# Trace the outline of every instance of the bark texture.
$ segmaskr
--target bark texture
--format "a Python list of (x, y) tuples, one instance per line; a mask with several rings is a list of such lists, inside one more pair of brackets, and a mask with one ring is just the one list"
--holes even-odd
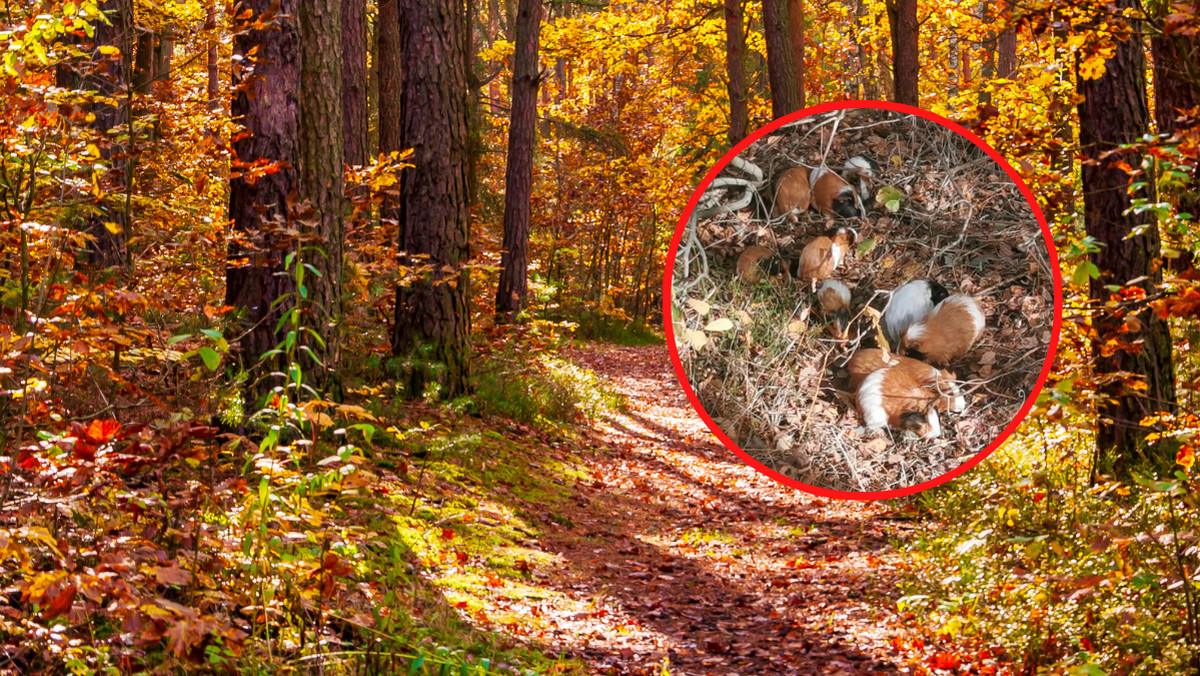
[(505, 182), (505, 196), (503, 220), (503, 246), (500, 275), (495, 306), (497, 321), (514, 322), (524, 306), (528, 292), (528, 243), (531, 225), (531, 202), (533, 182), (533, 160), (536, 131), (537, 96), (539, 83), (538, 50), (542, 11), (541, 0), (520, 0), (514, 29), (515, 47), (511, 88), (512, 101)]
[[(234, 61), (233, 75), (234, 95), (231, 105), (232, 119), (245, 127), (245, 133), (236, 135), (233, 146), (238, 164), (271, 163), (277, 170), (250, 182), (239, 176), (231, 178), (229, 214), (232, 224), (226, 272), (226, 303), (240, 310), (242, 334), (237, 347), (238, 363), (251, 374), (250, 391), (258, 395), (276, 384), (266, 376), (277, 367), (277, 360), (260, 361), (262, 355), (281, 341), (274, 328), (289, 304), (270, 305), (279, 297), (295, 291), (291, 275), (283, 274), (285, 256), (294, 246), (293, 238), (286, 235), (292, 211), (289, 194), (297, 188), (299, 109), (297, 98), (300, 68), (300, 47), (296, 18), (300, 0), (246, 0), (244, 6), (271, 26), (266, 29), (241, 30), (234, 37), (234, 52), (243, 58)], [(256, 48), (258, 53), (252, 58), (247, 55)]]
[(791, 42), (788, 33), (788, 0), (763, 0), (764, 31), (768, 61), (768, 75), (772, 105), (772, 117), (776, 119), (800, 109), (800, 97)]
[(420, 272), (398, 287), (392, 347), (394, 354), (408, 360), (407, 394), (420, 398), (430, 383), (439, 383), (444, 397), (456, 397), (469, 391), (470, 372), (467, 310), (469, 202), (468, 189), (468, 92), (466, 72), (465, 9), (459, 0), (400, 0), (400, 45), (405, 81), (401, 103), (401, 145), (415, 150), (410, 161), (415, 167), (402, 173), (399, 202), (399, 242), (401, 266), (408, 271), (419, 268)]
[[(329, 376), (337, 372), (339, 353), (336, 326), (341, 316), (341, 286), (344, 228), (344, 147), (335, 140), (343, 138), (342, 47), (342, 8), (337, 0), (301, 0), (300, 15), (301, 49), (300, 89), (304, 94), (300, 104), (299, 129), (299, 196), (314, 212), (301, 220), (305, 251), (299, 257), (320, 272), (319, 276), (306, 275), (307, 298), (313, 304), (304, 312), (305, 323), (321, 336), (326, 346), (310, 345), (323, 363), (326, 387), (334, 383)], [(319, 247), (323, 254), (310, 250), (314, 246)]]
[(742, 0), (724, 0), (724, 12), (726, 35), (726, 46), (727, 89), (730, 106), (728, 139), (732, 147), (745, 138), (748, 132), (748, 98), (746, 88), (746, 74), (745, 70), (746, 44), (743, 23)]
[[(101, 153), (101, 161), (108, 166), (99, 182), (104, 193), (97, 202), (83, 227), (93, 238), (88, 244), (87, 255), (90, 267), (99, 269), (128, 264), (130, 260), (126, 245), (129, 223), (126, 200), (129, 187), (128, 141), (121, 143), (117, 137), (126, 131), (129, 123), (128, 88), (134, 53), (132, 0), (108, 0), (99, 4), (99, 9), (106, 14), (109, 24), (95, 22), (91, 70), (81, 81), (73, 72), (60, 71), (60, 78), (67, 80), (66, 86), (80, 86), (116, 100), (116, 105), (97, 102), (90, 107), (95, 118), (91, 125), (98, 135), (97, 145)], [(117, 47), (120, 54), (103, 55), (101, 47)]]
[(368, 154), (368, 117), (367, 94), (368, 88), (367, 65), (367, 31), (366, 0), (341, 0), (342, 110), (345, 163), (352, 165), (366, 165)]
[[(804, 21), (803, 0), (788, 0), (789, 35), (792, 51), (797, 92), (798, 109), (806, 107), (805, 79), (805, 42)], [(846, 79), (853, 81), (852, 76)]]
[(217, 12), (215, 0), (206, 7), (206, 15), (204, 29), (208, 37), (206, 60), (206, 71), (207, 77), (206, 88), (209, 109), (214, 111), (220, 108), (220, 103), (218, 47), (216, 29), (216, 20)]
[[(400, 21), (398, 0), (380, 0), (378, 12), (377, 49), (379, 89), (378, 136), (380, 154), (403, 150), (401, 134), (402, 92), (404, 79), (399, 37)], [(380, 213), (381, 219), (394, 223), (399, 220), (398, 198), (385, 194)]]
[[(1136, 284), (1151, 292), (1161, 279), (1156, 262), (1160, 255), (1160, 239), (1151, 214), (1125, 214), (1130, 205), (1127, 173), (1112, 165), (1116, 157), (1101, 157), (1119, 145), (1134, 141), (1147, 131), (1149, 120), (1147, 104), (1144, 57), (1140, 38), (1120, 41), (1103, 77), (1093, 80), (1079, 79), (1078, 91), (1085, 99), (1078, 106), (1081, 151), (1085, 160), (1082, 171), (1086, 233), (1104, 244), (1092, 258), (1101, 275), (1090, 282), (1090, 296), (1098, 307), (1109, 301), (1108, 285), (1124, 286), (1136, 279), (1144, 280)], [(1142, 419), (1159, 411), (1171, 411), (1176, 406), (1171, 338), (1168, 325), (1148, 309), (1136, 314), (1142, 328), (1134, 333), (1119, 333), (1128, 320), (1102, 308), (1092, 320), (1096, 332), (1093, 359), (1098, 379), (1097, 471), (1126, 479), (1147, 449), (1143, 440), (1149, 429), (1139, 425)], [(1110, 357), (1103, 354), (1104, 341), (1118, 337), (1127, 342), (1143, 341), (1140, 349), (1117, 349)], [(1122, 374), (1133, 374), (1147, 386), (1143, 392), (1130, 385), (1130, 377)], [(1137, 225), (1148, 225), (1140, 235), (1128, 236)], [(1117, 0), (1120, 8), (1132, 7), (1134, 0)], [(1119, 157), (1137, 167), (1139, 157)], [(1161, 443), (1152, 448), (1160, 452), (1167, 447)]]
[(917, 6), (916, 0), (888, 0), (886, 5), (892, 41), (892, 65), (894, 88), (893, 100), (900, 103), (919, 107), (919, 68)]

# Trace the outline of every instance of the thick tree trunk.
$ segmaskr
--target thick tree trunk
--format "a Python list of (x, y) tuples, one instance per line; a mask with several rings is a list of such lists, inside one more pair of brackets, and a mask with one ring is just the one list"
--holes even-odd
[(1005, 0), (1003, 14), (1005, 29), (1000, 32), (997, 38), (997, 56), (996, 61), (997, 77), (1005, 79), (1011, 79), (1015, 76), (1017, 67), (1017, 33), (1013, 16), (1014, 12), (1014, 0)]
[[(1161, 279), (1155, 262), (1160, 256), (1160, 238), (1152, 214), (1125, 213), (1130, 206), (1128, 174), (1112, 165), (1117, 158), (1103, 154), (1140, 138), (1149, 128), (1144, 60), (1140, 38), (1119, 41), (1103, 76), (1094, 80), (1079, 79), (1078, 91), (1085, 99), (1078, 106), (1081, 152), (1086, 159), (1082, 168), (1086, 233), (1103, 245), (1092, 258), (1101, 275), (1090, 282), (1090, 296), (1098, 307), (1110, 300), (1109, 285), (1124, 286), (1132, 282), (1152, 293)], [(1141, 328), (1129, 334), (1129, 318), (1101, 308), (1092, 320), (1096, 332), (1093, 359), (1100, 385), (1097, 398), (1096, 471), (1126, 479), (1146, 450), (1144, 439), (1147, 430), (1139, 422), (1159, 411), (1173, 411), (1175, 394), (1171, 339), (1168, 324), (1148, 309), (1135, 314)], [(1119, 338), (1126, 342), (1143, 341), (1140, 348), (1118, 349), (1106, 357), (1105, 342)], [(1135, 376), (1146, 385), (1144, 391), (1128, 382)], [(1122, 156), (1123, 161), (1138, 167), (1138, 157)], [(1118, 7), (1131, 7), (1134, 0), (1118, 0)], [(1140, 235), (1130, 236), (1135, 227), (1147, 226)], [(1153, 447), (1161, 452), (1166, 444)]]
[(269, 380), (268, 374), (278, 369), (279, 359), (260, 361), (263, 354), (279, 345), (283, 335), (274, 333), (276, 324), (290, 305), (286, 301), (271, 308), (273, 301), (294, 291), (293, 276), (284, 273), (284, 258), (296, 243), (285, 232), (291, 227), (290, 194), (297, 189), (299, 106), (296, 98), (300, 81), (300, 49), (296, 18), (299, 0), (246, 0), (243, 6), (255, 17), (270, 16), (267, 28), (242, 30), (235, 34), (233, 72), (234, 96), (231, 105), (231, 119), (245, 127), (247, 133), (236, 135), (233, 145), (238, 167), (267, 162), (277, 169), (249, 182), (236, 172), (230, 182), (229, 214), (232, 224), (226, 272), (226, 304), (238, 309), (242, 317), (237, 352), (240, 366), (251, 374), (250, 392), (259, 395), (280, 383)]
[(742, 0), (724, 0), (724, 11), (726, 34), (726, 46), (727, 87), (730, 106), (730, 126), (728, 136), (731, 147), (735, 145), (745, 138), (748, 132), (748, 99), (746, 89), (746, 81), (745, 64), (746, 46), (743, 24)]
[(344, 137), (344, 154), (346, 163), (352, 165), (366, 165), (368, 156), (367, 59), (367, 31), (366, 0), (341, 0), (342, 46), (342, 113)]
[[(1155, 103), (1155, 119), (1158, 132), (1173, 136), (1187, 127), (1179, 122), (1180, 116), (1200, 105), (1200, 40), (1195, 36), (1167, 35), (1151, 37), (1151, 49), (1153, 64)], [(1188, 188), (1169, 191), (1166, 197), (1174, 202), (1177, 213), (1192, 214), (1192, 224), (1200, 215), (1200, 198), (1197, 194), (1195, 187), (1200, 179), (1200, 173), (1194, 168), (1190, 173), (1192, 185)], [(1194, 264), (1190, 249), (1181, 243), (1171, 241), (1171, 248), (1178, 250), (1181, 256), (1167, 260), (1169, 269), (1181, 270)]]
[(469, 249), (468, 176), (469, 155), (465, 29), (465, 10), (460, 0), (400, 0), (400, 50), (406, 74), (402, 100), (401, 146), (415, 149), (410, 161), (415, 167), (402, 173), (399, 200), (401, 266), (411, 273), (398, 288), (392, 349), (395, 354), (410, 361), (406, 391), (409, 397), (423, 397), (428, 384), (439, 382), (444, 396), (456, 397), (469, 391), (470, 368), (467, 298)]
[[(309, 345), (322, 361), (325, 373), (324, 385), (336, 387), (336, 374), (340, 355), (336, 327), (341, 318), (341, 286), (344, 228), (344, 146), (336, 141), (344, 137), (343, 126), (342, 10), (337, 0), (301, 0), (300, 14), (301, 46), (300, 91), (305, 92), (300, 105), (299, 130), (299, 195), (315, 212), (303, 221), (304, 249), (299, 259), (312, 265), (320, 273), (315, 277), (306, 274), (307, 299), (313, 304), (305, 314), (305, 325), (316, 331), (326, 345)], [(319, 247), (324, 254), (308, 251), (312, 246)], [(365, 93), (365, 81), (360, 83), (360, 93)]]
[(792, 50), (798, 102), (797, 109), (804, 108), (806, 104), (805, 77), (805, 49), (806, 45), (804, 23), (803, 0), (789, 0), (788, 5), (789, 34)]
[(768, 60), (768, 74), (772, 104), (772, 117), (776, 119), (800, 109), (800, 98), (791, 41), (788, 36), (788, 0), (763, 0), (763, 9), (764, 31)]
[[(404, 75), (399, 39), (400, 23), (398, 0), (380, 0), (378, 10), (377, 49), (379, 89), (378, 137), (379, 153), (384, 154), (404, 150), (401, 136), (401, 122)], [(381, 220), (395, 222), (400, 220), (398, 198), (385, 193), (380, 212)]]
[[(127, 264), (130, 260), (126, 246), (129, 215), (126, 210), (129, 181), (128, 147), (119, 143), (115, 137), (126, 131), (129, 123), (128, 86), (134, 52), (132, 0), (108, 0), (98, 5), (108, 18), (109, 23), (95, 22), (91, 72), (82, 79), (81, 87), (92, 89), (119, 102), (115, 105), (97, 102), (90, 108), (94, 118), (91, 125), (98, 135), (97, 145), (101, 153), (101, 159), (107, 166), (99, 182), (104, 193), (95, 206), (96, 211), (88, 217), (84, 230), (93, 237), (87, 246), (88, 264), (95, 269)], [(103, 55), (101, 47), (117, 47), (121, 53), (114, 55)], [(65, 78), (79, 82), (71, 73), (65, 73)]]
[(892, 66), (894, 86), (894, 101), (914, 106), (919, 106), (919, 66), (917, 8), (917, 0), (887, 0), (887, 11), (892, 42)]
[(528, 242), (531, 226), (532, 168), (536, 130), (536, 104), (539, 81), (538, 50), (542, 11), (541, 0), (520, 0), (515, 26), (511, 97), (512, 101), (505, 182), (505, 201), (503, 220), (503, 246), (500, 275), (495, 305), (497, 320), (501, 322), (514, 322), (525, 305), (528, 289)]

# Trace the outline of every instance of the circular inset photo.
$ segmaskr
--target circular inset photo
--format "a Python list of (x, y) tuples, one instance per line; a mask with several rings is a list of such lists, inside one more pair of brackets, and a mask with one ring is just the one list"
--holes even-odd
[(668, 259), (666, 285), (672, 358), (687, 394), (715, 434), (744, 460), (788, 485), (829, 497), (878, 498), (903, 496), (941, 483), (977, 464), (1013, 431), (1030, 408), (1048, 372), (1057, 338), (1062, 297), (1057, 258), (1045, 221), (1016, 172), (997, 153), (960, 126), (918, 109), (880, 101), (823, 105), (776, 121), (735, 148), (704, 178), (680, 221)]

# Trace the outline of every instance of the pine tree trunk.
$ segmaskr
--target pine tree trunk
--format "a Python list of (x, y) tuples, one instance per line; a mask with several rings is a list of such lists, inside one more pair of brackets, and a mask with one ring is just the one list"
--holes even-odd
[[(379, 89), (378, 135), (379, 153), (384, 154), (404, 150), (401, 135), (402, 94), (404, 82), (399, 40), (400, 21), (398, 0), (380, 0), (378, 8), (377, 50)], [(400, 218), (398, 198), (385, 193), (379, 215), (383, 221), (397, 222)]]
[[(301, 0), (300, 14), (301, 46), (300, 90), (304, 93), (300, 106), (299, 129), (299, 198), (316, 212), (301, 221), (305, 239), (300, 259), (312, 265), (320, 274), (316, 277), (306, 274), (307, 300), (313, 304), (304, 314), (305, 325), (316, 331), (326, 345), (310, 345), (323, 364), (326, 386), (337, 385), (335, 376), (340, 355), (336, 327), (341, 318), (341, 284), (344, 230), (344, 145), (336, 141), (348, 137), (343, 134), (343, 116), (342, 11), (337, 0)], [(364, 82), (359, 87), (360, 93), (365, 93)], [(323, 254), (311, 250), (315, 245)]]
[(542, 13), (541, 0), (520, 0), (515, 26), (511, 97), (512, 101), (505, 182), (505, 196), (503, 222), (503, 246), (500, 275), (495, 306), (498, 322), (513, 322), (524, 307), (528, 291), (528, 241), (530, 232), (533, 161), (536, 127), (538, 76), (538, 45)]
[(887, 10), (892, 41), (892, 64), (894, 87), (894, 101), (913, 106), (919, 106), (919, 71), (917, 7), (916, 0), (887, 0)]
[(342, 71), (341, 78), (343, 89), (342, 99), (345, 161), (351, 165), (366, 165), (368, 155), (367, 80), (367, 45), (366, 0), (341, 0), (342, 50)]
[(420, 269), (419, 274), (402, 282), (398, 289), (392, 349), (395, 355), (411, 360), (406, 384), (408, 397), (423, 397), (428, 384), (439, 383), (444, 397), (455, 397), (469, 392), (470, 366), (467, 300), (469, 219), (468, 172), (469, 154), (464, 6), (457, 0), (400, 0), (400, 47), (405, 77), (402, 99), (401, 146), (415, 149), (410, 161), (415, 167), (401, 173), (399, 225), (401, 264), (406, 270)]
[(724, 0), (724, 13), (726, 33), (726, 46), (727, 87), (730, 106), (730, 126), (728, 136), (731, 147), (735, 145), (745, 138), (748, 132), (748, 99), (746, 89), (746, 75), (745, 70), (746, 44), (743, 23), (742, 0)]
[[(791, 42), (798, 102), (797, 109), (805, 108), (806, 95), (805, 88), (805, 43), (803, 0), (789, 0), (788, 9), (790, 42)], [(849, 76), (846, 80), (853, 80)]]
[[(1152, 213), (1125, 214), (1130, 205), (1127, 174), (1112, 164), (1118, 158), (1102, 156), (1120, 145), (1138, 140), (1149, 128), (1144, 59), (1140, 38), (1119, 41), (1103, 76), (1094, 80), (1079, 79), (1078, 91), (1085, 99), (1078, 106), (1081, 151), (1086, 160), (1082, 167), (1085, 231), (1103, 245), (1091, 258), (1101, 275), (1090, 282), (1090, 296), (1098, 307), (1110, 301), (1109, 285), (1125, 286), (1133, 280), (1142, 279), (1135, 284), (1152, 293), (1161, 278), (1156, 262), (1160, 255), (1160, 241)], [(1097, 393), (1096, 471), (1126, 479), (1147, 449), (1143, 439), (1149, 430), (1139, 424), (1145, 418), (1159, 411), (1172, 411), (1176, 403), (1171, 339), (1168, 324), (1148, 309), (1135, 315), (1142, 328), (1119, 336), (1128, 342), (1145, 339), (1139, 351), (1116, 350), (1110, 357), (1103, 354), (1104, 342), (1116, 337), (1129, 320), (1103, 308), (1092, 318), (1096, 336), (1093, 345), (1094, 368), (1101, 383)], [(1135, 374), (1146, 386), (1144, 393), (1129, 385), (1123, 373)], [(1140, 158), (1124, 155), (1120, 159), (1136, 167)], [(1140, 235), (1129, 236), (1138, 225), (1148, 225)], [(1134, 0), (1117, 0), (1118, 7), (1131, 7)], [(1160, 442), (1153, 450), (1162, 453), (1169, 446)]]
[(268, 28), (240, 30), (234, 36), (234, 54), (233, 83), (235, 92), (231, 105), (231, 119), (245, 127), (247, 133), (236, 135), (233, 147), (239, 166), (262, 161), (276, 164), (278, 170), (250, 182), (236, 174), (230, 179), (229, 217), (233, 223), (226, 272), (226, 304), (238, 308), (242, 319), (237, 351), (240, 366), (251, 374), (249, 391), (260, 395), (279, 383), (267, 375), (278, 368), (279, 360), (259, 361), (264, 353), (280, 344), (283, 335), (274, 333), (276, 324), (290, 305), (286, 302), (270, 307), (275, 300), (295, 290), (291, 275), (284, 273), (284, 258), (296, 244), (285, 232), (291, 225), (290, 193), (297, 189), (299, 106), (296, 98), (300, 80), (300, 47), (296, 19), (299, 0), (247, 0), (243, 5), (257, 18), (277, 6)]
[(763, 10), (764, 30), (768, 59), (768, 75), (770, 86), (773, 119), (777, 119), (800, 109), (800, 97), (791, 42), (788, 35), (788, 0), (763, 0)]

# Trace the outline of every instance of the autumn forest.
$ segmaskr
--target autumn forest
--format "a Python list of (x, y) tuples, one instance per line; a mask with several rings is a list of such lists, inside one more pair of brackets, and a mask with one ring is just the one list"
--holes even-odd
[[(0, 674), (246, 673), (285, 674), (1200, 674), (1200, 479), (1196, 459), (1200, 276), (1193, 255), (1200, 247), (1200, 21), (1190, 0), (649, 0), (0, 0)], [(886, 258), (886, 233), (916, 241), (936, 216), (962, 250), (936, 261), (1004, 320), (967, 359), (979, 383), (959, 403), (992, 414), (981, 449), (1031, 396), (1029, 416), (991, 455), (959, 477), (910, 496), (846, 501), (794, 489), (743, 461), (699, 417), (671, 360), (687, 350), (708, 362), (770, 335), (795, 359), (797, 344), (830, 345), (808, 284), (776, 276), (737, 282), (738, 308), (723, 299), (740, 253), (817, 240), (828, 224), (854, 223), (856, 265), (877, 259), (897, 285), (930, 261)], [(790, 151), (863, 170), (887, 186), (843, 216), (804, 214), (785, 225), (755, 211)], [(956, 134), (859, 113), (749, 141), (763, 125), (810, 106), (855, 100), (889, 101), (929, 111), (969, 130), (1013, 166), (1047, 223), (1056, 257), (1043, 250), (1033, 208)], [(770, 158), (759, 195), (704, 222), (705, 284), (672, 287), (667, 268), (689, 264), (685, 208), (708, 171), (740, 143), (749, 158)], [(827, 396), (816, 429), (825, 440), (859, 439), (854, 410)], [(902, 447), (962, 463), (948, 448), (896, 435), (866, 442), (885, 456)], [(699, 369), (695, 386), (761, 400), (756, 384)], [(781, 398), (774, 406), (807, 431), (816, 406)], [(993, 408), (988, 386), (1019, 372), (1012, 404)], [(822, 382), (824, 362), (798, 374), (769, 365), (774, 382)], [(671, 317), (720, 328), (689, 344)], [(1050, 375), (1034, 394), (1052, 323), (1058, 327)], [(778, 323), (764, 311), (764, 298), (784, 309)]]

